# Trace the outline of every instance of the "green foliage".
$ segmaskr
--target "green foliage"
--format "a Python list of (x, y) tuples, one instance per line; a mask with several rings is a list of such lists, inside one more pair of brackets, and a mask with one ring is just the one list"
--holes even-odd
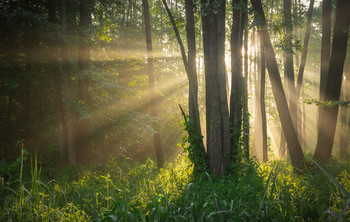
[(315, 99), (306, 99), (305, 98), (304, 103), (311, 105), (309, 104), (316, 104), (317, 106), (328, 107), (345, 106), (349, 106), (350, 102), (350, 101), (333, 101), (335, 100), (327, 101), (322, 101)]
[(47, 183), (40, 176), (39, 161), (34, 160), (32, 165), (32, 176), (21, 180), (6, 181), (0, 191), (0, 221), (7, 221), (103, 221), (296, 221), (313, 221), (346, 220), (350, 219), (349, 200), (343, 190), (350, 190), (350, 178), (348, 166), (334, 161), (326, 168), (309, 168), (304, 175), (294, 174), (291, 166), (283, 161), (272, 161), (260, 166), (255, 162), (246, 162), (231, 175), (220, 178), (213, 178), (207, 173), (197, 174), (194, 178), (192, 164), (179, 156), (175, 162), (158, 171), (155, 163), (149, 160), (144, 164), (133, 166), (129, 163), (119, 164), (114, 161), (104, 165), (82, 170), (67, 180), (51, 180)]
[(203, 143), (203, 139), (202, 135), (198, 135), (195, 131), (194, 127), (194, 123), (191, 119), (191, 117), (184, 113), (184, 112), (180, 106), (184, 119), (182, 123), (183, 127), (183, 130), (187, 132), (187, 135), (182, 136), (182, 141), (180, 145), (183, 149), (184, 152), (188, 154), (188, 157), (191, 162), (194, 166), (194, 173), (197, 174), (203, 173), (208, 171), (208, 160), (205, 153), (203, 152), (204, 150)]

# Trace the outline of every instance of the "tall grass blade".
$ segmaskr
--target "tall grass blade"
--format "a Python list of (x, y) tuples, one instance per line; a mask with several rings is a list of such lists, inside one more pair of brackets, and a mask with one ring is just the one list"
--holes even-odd
[(220, 209), (220, 207), (216, 197), (216, 194), (215, 194), (213, 186), (211, 177), (210, 176), (206, 171), (205, 173), (209, 179), (209, 182), (211, 183), (209, 183), (212, 193), (214, 201), (216, 207), (216, 211), (218, 212), (220, 222), (223, 222), (223, 218), (222, 213)]
[(350, 194), (337, 180), (324, 169), (318, 164), (314, 161), (312, 160), (314, 164), (320, 168), (321, 170), (328, 178), (330, 180), (345, 194), (348, 199), (350, 198)]
[(342, 211), (341, 211), (339, 216), (341, 216), (338, 218), (338, 222), (340, 222), (349, 205), (350, 205), (350, 199), (347, 199), (347, 200), (342, 209)]
[[(271, 178), (272, 175), (275, 170), (277, 169), (278, 165), (278, 163), (275, 168), (272, 168), (269, 174), (269, 176), (266, 183), (264, 190), (264, 192), (261, 202), (259, 206), (259, 208), (257, 212), (257, 214), (259, 213), (261, 209), (265, 198), (267, 194), (268, 189)], [(276, 179), (276, 177), (273, 178)]]

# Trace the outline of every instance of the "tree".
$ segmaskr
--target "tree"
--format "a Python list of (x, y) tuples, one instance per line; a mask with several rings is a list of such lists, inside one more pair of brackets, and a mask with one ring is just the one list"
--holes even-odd
[(198, 105), (198, 87), (196, 65), (196, 53), (195, 30), (195, 26), (193, 6), (193, 0), (185, 0), (186, 26), (187, 37), (188, 51), (188, 60), (187, 58), (183, 44), (173, 16), (167, 4), (166, 0), (162, 0), (163, 4), (166, 10), (170, 20), (180, 48), (182, 58), (185, 68), (186, 73), (189, 81), (189, 109), (190, 123), (194, 130), (193, 129), (194, 134), (192, 136), (192, 131), (189, 131), (189, 137), (196, 138), (196, 144), (192, 144), (200, 152), (195, 152), (203, 155), (197, 157), (195, 158), (200, 158), (205, 156), (205, 150), (202, 138), (200, 120), (199, 110)]
[(232, 153), (229, 154), (237, 156), (238, 152), (239, 144), (239, 140), (241, 135), (242, 119), (242, 101), (244, 87), (243, 86), (244, 83), (242, 73), (242, 57), (241, 53), (243, 37), (242, 18), (242, 12), (240, 6), (240, 0), (233, 0), (232, 3), (233, 14), (232, 19), (231, 38), (230, 42), (231, 46), (231, 69), (232, 73), (231, 84), (230, 108), (231, 140)]
[[(150, 18), (148, 2), (148, 0), (142, 0), (143, 11), (146, 36), (147, 58), (147, 71), (149, 78), (149, 82), (150, 100), (154, 100), (156, 95), (155, 94), (154, 72), (153, 56), (152, 45), (151, 31)], [(158, 169), (163, 168), (164, 166), (164, 160), (163, 153), (161, 145), (160, 136), (158, 127), (156, 127), (156, 131), (154, 134), (154, 143), (157, 159)], [(153, 117), (157, 117), (157, 109), (154, 104), (150, 103), (150, 110), (151, 114)]]
[(89, 38), (88, 29), (91, 24), (91, 14), (88, 8), (87, 0), (80, 0), (80, 25), (81, 29), (80, 32), (79, 47), (78, 64), (80, 71), (80, 76), (77, 87), (77, 95), (78, 101), (81, 107), (77, 116), (75, 132), (77, 149), (76, 150), (77, 154), (76, 155), (77, 161), (83, 165), (87, 160), (87, 155), (89, 143), (89, 121), (87, 116), (86, 118), (86, 112), (88, 112), (89, 102), (89, 72), (89, 64), (91, 60), (91, 52)]
[(206, 100), (207, 149), (211, 171), (218, 176), (223, 175), (227, 170), (231, 154), (230, 147), (229, 116), (227, 100), (226, 88), (225, 65), (224, 61), (225, 53), (225, 0), (214, 0), (216, 1), (201, 0), (201, 9), (203, 37), (204, 58), (205, 70)]
[(265, 100), (265, 87), (266, 75), (265, 54), (262, 40), (263, 39), (259, 38), (260, 50), (260, 65), (261, 67), (259, 71), (257, 84), (259, 84), (260, 85), (256, 88), (259, 90), (258, 95), (260, 95), (258, 104), (260, 105), (259, 109), (261, 118), (261, 125), (262, 141), (263, 161), (263, 162), (267, 162), (268, 160), (268, 156), (267, 135), (267, 130)]
[(67, 5), (66, 0), (61, 0), (61, 35), (62, 39), (61, 44), (62, 71), (63, 79), (64, 92), (65, 112), (67, 132), (67, 156), (62, 160), (68, 160), (68, 165), (76, 165), (76, 141), (74, 127), (74, 116), (73, 111), (71, 105), (73, 94), (73, 82), (71, 77), (69, 64), (68, 60), (67, 31)]
[[(324, 96), (325, 101), (338, 101), (340, 97), (341, 88), (343, 76), (343, 72), (347, 48), (348, 37), (350, 17), (348, 10), (350, 6), (350, 2), (346, 0), (337, 0), (336, 7), (334, 29), (333, 34), (332, 47), (328, 70)], [(321, 106), (320, 111), (319, 126), (317, 143), (314, 155), (314, 159), (324, 163), (328, 163), (330, 159), (333, 145), (339, 106)]]
[(304, 169), (304, 162), (305, 162), (302, 150), (300, 144), (298, 140), (297, 134), (293, 124), (289, 108), (288, 107), (286, 98), (281, 81), (277, 63), (275, 58), (275, 54), (272, 46), (269, 34), (266, 28), (266, 23), (265, 16), (262, 5), (261, 0), (251, 0), (251, 3), (255, 12), (255, 19), (259, 22), (260, 26), (259, 35), (263, 42), (263, 47), (265, 51), (265, 59), (272, 87), (273, 94), (275, 99), (282, 127), (286, 140), (288, 149), (293, 167), (300, 169)]
[(321, 51), (321, 66), (320, 85), (320, 89), (319, 94), (320, 100), (323, 100), (325, 96), (325, 88), (327, 80), (327, 75), (329, 64), (330, 55), (331, 43), (331, 21), (332, 1), (330, 0), (323, 0), (322, 3), (322, 30)]
[[(58, 135), (58, 146), (62, 161), (66, 156), (66, 128), (64, 116), (63, 102), (62, 87), (62, 81), (61, 74), (59, 70), (58, 57), (58, 47), (56, 43), (58, 42), (56, 38), (54, 39), (50, 39), (50, 59), (49, 64), (50, 62), (50, 68), (52, 72), (53, 83), (54, 97), (56, 117), (58, 129), (57, 133)], [(48, 5), (48, 17), (50, 23), (56, 26), (56, 6), (54, 0), (49, 0)]]
[[(295, 95), (296, 102), (298, 113), (297, 111), (297, 116), (301, 123), (302, 116), (301, 107), (300, 109), (299, 103), (298, 103), (302, 87), (303, 81), (304, 71), (306, 63), (306, 59), (308, 51), (310, 34), (311, 30), (311, 25), (313, 12), (314, 4), (314, 0), (310, 0), (309, 8), (307, 14), (306, 32), (305, 35), (304, 39), (303, 48), (304, 49), (302, 53), (300, 66), (299, 69), (297, 79), (297, 83)], [(299, 133), (300, 142), (305, 141), (305, 138), (302, 137), (305, 136), (303, 132), (304, 132), (305, 127), (302, 127), (305, 125), (306, 118), (304, 118), (302, 122), (303, 126), (298, 124), (297, 123), (297, 128), (299, 125), (299, 129), (301, 129)], [(306, 147), (307, 146), (302, 146), (305, 151)]]
[[(350, 140), (348, 136), (346, 135), (350, 135), (350, 112), (347, 111), (348, 107), (342, 106), (341, 109), (341, 116), (340, 145), (340, 149), (339, 156), (341, 160), (345, 160), (348, 155), (348, 148)], [(343, 97), (345, 101), (350, 101), (350, 63), (346, 63), (344, 68), (345, 78), (345, 84), (343, 84)]]
[(249, 77), (248, 68), (248, 7), (247, 9), (248, 4), (247, 0), (245, 0), (241, 3), (243, 3), (242, 24), (242, 29), (244, 29), (244, 32), (243, 36), (244, 40), (243, 44), (244, 54), (244, 77), (243, 98), (243, 111), (242, 109), (243, 114), (242, 118), (243, 122), (243, 133), (244, 149), (246, 158), (249, 158), (249, 144), (250, 140), (249, 138), (250, 128), (249, 119), (250, 116), (248, 108), (248, 81)]

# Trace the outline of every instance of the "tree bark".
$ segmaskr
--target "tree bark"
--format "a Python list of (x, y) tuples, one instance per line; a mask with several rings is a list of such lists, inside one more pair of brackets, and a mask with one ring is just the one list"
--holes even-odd
[(298, 127), (297, 126), (297, 105), (295, 89), (294, 76), (295, 78), (294, 72), (293, 51), (293, 44), (292, 40), (293, 34), (293, 27), (291, 9), (291, 0), (284, 0), (284, 15), (285, 29), (286, 47), (287, 47), (285, 51), (285, 76), (286, 82), (285, 87), (288, 91), (287, 95), (288, 97), (289, 103), (289, 107), (295, 130), (297, 131)]
[(128, 60), (128, 39), (129, 23), (130, 12), (132, 5), (132, 4), (131, 0), (128, 0), (128, 4), (127, 11), (125, 14), (125, 25), (124, 32), (125, 30), (124, 37), (124, 64), (126, 67)]
[[(222, 176), (226, 172), (230, 159), (229, 124), (229, 120), (227, 103), (224, 56), (225, 38), (225, 1), (223, 0), (210, 1), (206, 0), (201, 0), (202, 21), (203, 33), (204, 62), (205, 66), (206, 98), (206, 111), (207, 133), (207, 150), (209, 158), (210, 168), (213, 173), (218, 176)], [(217, 14), (212, 11), (213, 7), (217, 8)]]
[(23, 113), (23, 134), (24, 144), (29, 153), (33, 154), (34, 150), (34, 147), (32, 146), (31, 139), (32, 131), (30, 127), (31, 115), (31, 83), (33, 64), (33, 54), (34, 56), (33, 47), (33, 43), (31, 42), (33, 37), (29, 32), (30, 31), (26, 31), (24, 38), (24, 42), (25, 64), (25, 73), (26, 75), (24, 79)]
[(304, 143), (305, 139), (303, 135), (303, 125), (301, 124), (305, 124), (300, 120), (306, 121), (306, 119), (303, 119), (301, 115), (302, 115), (301, 107), (300, 107), (299, 103), (300, 95), (303, 84), (303, 79), (306, 61), (308, 50), (308, 45), (310, 36), (312, 19), (314, 4), (314, 0), (310, 0), (309, 8), (308, 9), (307, 16), (306, 31), (304, 39), (303, 48), (304, 49), (302, 53), (300, 66), (298, 71), (297, 82), (295, 100), (297, 108), (297, 121), (299, 121), (299, 123), (295, 126), (299, 128), (298, 133), (299, 131), (299, 140), (301, 144), (304, 151), (306, 150), (306, 147), (304, 147)]
[[(142, 0), (143, 11), (144, 17), (145, 31), (146, 37), (147, 59), (147, 70), (149, 78), (150, 100), (150, 101), (154, 99), (155, 99), (155, 87), (154, 74), (153, 53), (152, 46), (151, 29), (150, 16), (149, 9), (148, 0)], [(164, 158), (161, 143), (159, 131), (159, 127), (155, 127), (156, 132), (154, 134), (154, 144), (156, 153), (158, 170), (164, 167)], [(150, 110), (152, 116), (156, 118), (157, 118), (157, 109), (158, 108), (153, 105), (151, 105)]]
[(248, 108), (248, 80), (249, 76), (248, 69), (248, 26), (247, 28), (248, 20), (248, 15), (247, 0), (243, 0), (243, 10), (244, 10), (242, 14), (242, 27), (244, 30), (244, 42), (243, 46), (244, 50), (244, 77), (243, 104), (243, 134), (244, 150), (246, 158), (249, 158), (249, 144), (250, 138), (249, 136), (250, 126), (249, 122), (250, 116)]
[(325, 94), (325, 88), (327, 80), (327, 76), (329, 64), (330, 55), (331, 43), (331, 18), (332, 4), (332, 0), (323, 0), (322, 5), (322, 29), (321, 50), (321, 66), (320, 85), (320, 89), (319, 96), (321, 101), (324, 100)]
[(231, 136), (231, 143), (232, 151), (230, 155), (237, 158), (239, 146), (239, 141), (241, 136), (242, 118), (242, 101), (244, 86), (243, 88), (242, 63), (242, 57), (241, 53), (242, 45), (242, 40), (243, 36), (242, 31), (242, 12), (240, 8), (240, 0), (232, 0), (232, 6), (233, 10), (231, 36), (231, 69), (232, 73), (231, 84), (230, 110)]
[(313, 12), (314, 4), (314, 0), (310, 0), (310, 3), (309, 8), (307, 14), (307, 18), (306, 31), (304, 39), (303, 48), (304, 48), (301, 59), (301, 63), (299, 68), (297, 80), (296, 95), (296, 99), (298, 100), (300, 96), (301, 88), (302, 86), (304, 73), (306, 61), (308, 50), (308, 46), (310, 35), (311, 29), (311, 25)]
[[(350, 7), (350, 1), (346, 0), (338, 0), (336, 4), (335, 20), (331, 54), (328, 71), (324, 97), (325, 101), (335, 101), (339, 100), (340, 96), (342, 81), (344, 64), (345, 60), (347, 47), (350, 17), (348, 10)], [(328, 163), (330, 159), (334, 140), (337, 118), (339, 107), (337, 106), (332, 107), (326, 106), (320, 107), (319, 131), (316, 148), (314, 155), (314, 159), (324, 163)]]
[(186, 0), (185, 3), (186, 23), (186, 27), (188, 48), (188, 59), (187, 61), (185, 50), (178, 30), (173, 16), (165, 0), (163, 0), (163, 4), (167, 12), (171, 22), (174, 31), (179, 44), (182, 57), (186, 72), (189, 82), (189, 116), (194, 128), (194, 135), (188, 135), (191, 137), (198, 137), (198, 144), (194, 144), (201, 150), (199, 151), (205, 155), (205, 150), (202, 137), (201, 131), (200, 118), (198, 104), (198, 85), (196, 65), (196, 55), (195, 32), (195, 25), (193, 7), (193, 0)]
[(263, 44), (265, 51), (265, 59), (271, 82), (273, 94), (275, 98), (278, 111), (280, 118), (283, 131), (285, 135), (292, 164), (294, 168), (303, 169), (305, 161), (303, 154), (292, 120), (283, 88), (277, 63), (275, 58), (275, 54), (273, 49), (268, 31), (266, 29), (266, 22), (264, 13), (262, 5), (260, 0), (251, 0), (251, 2), (256, 14), (256, 19), (261, 22), (262, 27), (259, 31), (261, 39), (262, 37)]
[(74, 116), (71, 105), (71, 101), (73, 96), (73, 83), (71, 77), (69, 64), (68, 59), (67, 34), (67, 9), (66, 0), (61, 0), (61, 34), (62, 38), (61, 45), (62, 70), (63, 79), (65, 107), (65, 112), (67, 132), (67, 156), (63, 158), (63, 162), (68, 161), (68, 165), (74, 166), (76, 163), (76, 143), (75, 139), (74, 120)]
[[(89, 68), (89, 63), (91, 60), (91, 50), (89, 46), (89, 41), (88, 28), (91, 23), (91, 15), (87, 4), (87, 0), (80, 0), (80, 25), (81, 29), (79, 47), (78, 64), (80, 71), (81, 75), (78, 84), (77, 96), (83, 110), (88, 111), (89, 99), (89, 76), (88, 72)], [(81, 114), (83, 113), (81, 111), (77, 116), (76, 124), (76, 129), (77, 153), (77, 161), (81, 164), (86, 164), (88, 157), (88, 147), (90, 142), (89, 135), (89, 120)]]
[(265, 98), (265, 85), (266, 73), (265, 58), (265, 54), (263, 46), (263, 43), (261, 38), (259, 38), (260, 42), (260, 49), (261, 47), (260, 54), (261, 67), (260, 74), (260, 79), (259, 84), (260, 84), (259, 88), (260, 92), (259, 91), (260, 97), (260, 103), (259, 101), (260, 106), (261, 118), (262, 138), (263, 161), (263, 162), (267, 162), (268, 160), (268, 156), (267, 135), (267, 123), (266, 119)]
[[(348, 135), (350, 135), (350, 113), (347, 109), (350, 107), (346, 107), (342, 106), (343, 112), (343, 117), (344, 115), (342, 122), (344, 128), (341, 131), (340, 150), (340, 159), (345, 161), (348, 156), (348, 149), (350, 141), (350, 139)], [(346, 77), (344, 86), (345, 95), (344, 97), (346, 101), (350, 101), (350, 63), (349, 59), (348, 62), (345, 66), (345, 77)]]
[[(58, 147), (61, 158), (59, 159), (64, 160), (66, 155), (66, 129), (64, 117), (63, 101), (62, 88), (62, 80), (58, 65), (58, 48), (56, 44), (54, 39), (51, 39), (49, 45), (50, 43), (50, 56), (49, 60), (51, 71), (52, 69), (54, 99), (56, 116), (57, 125)], [(54, 0), (48, 0), (48, 17), (50, 23), (56, 24), (56, 6)], [(61, 161), (64, 162), (66, 161)]]

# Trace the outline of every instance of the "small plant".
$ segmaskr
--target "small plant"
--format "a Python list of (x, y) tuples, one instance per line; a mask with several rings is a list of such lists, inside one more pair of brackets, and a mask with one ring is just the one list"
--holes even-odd
[(189, 134), (182, 137), (182, 141), (181, 146), (182, 147), (184, 152), (188, 154), (188, 157), (191, 162), (194, 166), (194, 172), (195, 174), (199, 173), (207, 172), (209, 164), (208, 165), (208, 160), (205, 153), (203, 153), (204, 148), (203, 145), (203, 140), (202, 135), (199, 135), (195, 132), (194, 127), (193, 120), (192, 122), (191, 117), (186, 114), (185, 113), (180, 105), (178, 106), (180, 107), (184, 120), (183, 124), (184, 130)]

